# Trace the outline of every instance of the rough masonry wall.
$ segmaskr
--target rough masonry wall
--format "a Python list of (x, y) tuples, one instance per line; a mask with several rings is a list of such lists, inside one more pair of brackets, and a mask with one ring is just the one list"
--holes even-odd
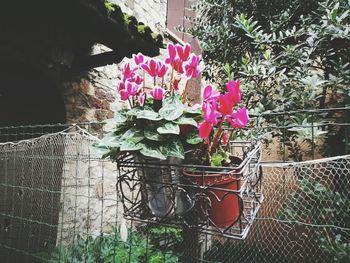
[[(113, 64), (93, 69), (73, 79), (69, 79), (63, 83), (62, 88), (63, 98), (66, 106), (67, 120), (70, 123), (76, 123), (89, 121), (102, 121), (109, 118), (113, 118), (114, 112), (121, 108), (126, 107), (126, 104), (117, 98), (116, 87), (120, 73), (120, 65)], [(130, 0), (126, 1), (110, 0), (122, 8), (123, 12), (133, 15), (140, 21), (151, 27), (152, 31), (163, 34), (165, 28), (167, 9), (167, 0)], [(93, 47), (92, 54), (98, 54), (110, 50), (102, 45), (98, 44)]]

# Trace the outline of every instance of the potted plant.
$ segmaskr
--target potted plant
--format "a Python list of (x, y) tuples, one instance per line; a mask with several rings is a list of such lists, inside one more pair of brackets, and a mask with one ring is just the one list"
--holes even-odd
[[(135, 163), (139, 163), (138, 175), (140, 180), (144, 182), (142, 194), (145, 201), (154, 215), (160, 217), (170, 214), (174, 207), (174, 203), (171, 198), (172, 190), (167, 184), (177, 180), (178, 174), (158, 168), (159, 164), (180, 164), (185, 157), (185, 150), (190, 148), (190, 145), (201, 142), (197, 134), (193, 131), (197, 125), (197, 119), (201, 117), (200, 110), (192, 105), (188, 98), (189, 80), (198, 77), (200, 73), (199, 65), (201, 57), (191, 53), (191, 48), (188, 44), (184, 46), (168, 44), (167, 49), (167, 56), (165, 60), (147, 59), (141, 54), (133, 55), (133, 62), (122, 64), (121, 79), (117, 88), (120, 99), (128, 103), (130, 108), (119, 110), (114, 120), (115, 130), (107, 135), (99, 142), (95, 146), (106, 151), (103, 157), (108, 157), (113, 160), (117, 160), (119, 155), (127, 152), (132, 153)], [(192, 205), (182, 205), (185, 208)]]
[(243, 128), (249, 121), (248, 111), (245, 107), (234, 109), (241, 100), (242, 95), (239, 81), (230, 80), (226, 84), (226, 92), (222, 94), (215, 90), (209, 85), (204, 89), (202, 105), (203, 117), (203, 121), (198, 124), (198, 132), (200, 137), (203, 141), (201, 147), (191, 152), (187, 159), (193, 160), (197, 160), (197, 164), (202, 165), (195, 168), (184, 168), (183, 172), (184, 176), (190, 179), (194, 184), (204, 187), (210, 202), (209, 217), (211, 224), (221, 228), (228, 227), (234, 224), (239, 217), (242, 210), (242, 205), (238, 196), (238, 192), (240, 189), (240, 180), (247, 163), (238, 157), (231, 155), (229, 146), (234, 130)]
[[(134, 64), (127, 63), (122, 66), (122, 73), (121, 80), (118, 86), (118, 92), (121, 99), (129, 103), (129, 109), (120, 110), (114, 120), (116, 127), (114, 131), (106, 135), (97, 146), (106, 150), (104, 157), (108, 157), (115, 161), (123, 153), (132, 153), (134, 162), (140, 164), (138, 171), (139, 180), (144, 182), (142, 198), (155, 216), (162, 217), (169, 215), (175, 209), (173, 187), (169, 184), (177, 183), (182, 176), (196, 185), (207, 188), (206, 193), (209, 197), (211, 205), (209, 217), (214, 225), (225, 227), (232, 224), (239, 216), (238, 196), (227, 191), (235, 191), (240, 189), (239, 180), (235, 174), (241, 171), (244, 161), (230, 154), (229, 149), (229, 143), (235, 130), (244, 127), (249, 121), (248, 113), (245, 107), (234, 109), (242, 99), (239, 80), (230, 80), (226, 85), (226, 92), (222, 94), (215, 90), (211, 85), (207, 85), (203, 92), (202, 105), (193, 105), (187, 96), (189, 87), (188, 82), (191, 78), (197, 78), (200, 73), (199, 64), (201, 57), (191, 53), (191, 49), (188, 44), (184, 46), (169, 44), (167, 48), (167, 58), (163, 61), (152, 59), (146, 60), (142, 54), (134, 55)], [(179, 165), (182, 161), (188, 165), (196, 165), (197, 168), (189, 167), (182, 169), (176, 169), (174, 174), (161, 168), (164, 163)], [(183, 212), (192, 207), (193, 203), (179, 205)], [(182, 195), (177, 192), (175, 200)], [(231, 128), (230, 132), (226, 132), (226, 128)], [(185, 88), (180, 89), (181, 82)]]

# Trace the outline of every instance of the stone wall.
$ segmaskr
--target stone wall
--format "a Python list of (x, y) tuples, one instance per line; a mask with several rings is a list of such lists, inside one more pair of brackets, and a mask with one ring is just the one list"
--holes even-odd
[[(62, 86), (62, 92), (67, 114), (67, 122), (74, 123), (90, 121), (102, 121), (109, 118), (113, 118), (115, 111), (121, 108), (126, 107), (125, 103), (117, 99), (116, 87), (120, 70), (120, 65), (112, 64), (93, 69), (78, 76), (73, 79), (69, 79), (64, 82)], [(140, 21), (151, 27), (153, 31), (161, 34), (164, 33), (166, 21), (167, 9), (167, 0), (130, 0), (126, 1), (112, 0), (110, 1), (117, 4), (122, 8), (123, 12), (133, 15)], [(101, 44), (96, 44), (92, 50), (92, 54), (97, 54), (111, 50)], [(163, 49), (162, 53), (165, 54)]]
[(102, 233), (111, 233), (115, 227), (120, 224), (123, 214), (122, 206), (118, 199), (116, 188), (117, 176), (117, 168), (116, 164), (106, 160), (99, 159), (90, 148), (94, 139), (78, 131), (77, 133), (69, 133), (59, 138), (64, 142), (64, 155), (62, 171), (62, 187), (60, 199), (61, 207), (58, 220), (59, 219), (56, 243), (66, 245), (71, 243), (78, 234), (85, 237), (88, 235), (98, 236)]

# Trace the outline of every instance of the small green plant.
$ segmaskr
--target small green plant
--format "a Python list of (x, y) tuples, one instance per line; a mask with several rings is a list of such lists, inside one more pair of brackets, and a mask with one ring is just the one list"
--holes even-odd
[(130, 233), (127, 241), (125, 242), (121, 240), (117, 231), (114, 234), (97, 236), (98, 237), (89, 236), (85, 238), (77, 236), (76, 242), (66, 247), (60, 246), (55, 247), (46, 252), (42, 252), (37, 255), (43, 262), (54, 263), (103, 263), (154, 263), (168, 262), (170, 263), (177, 262), (178, 258), (174, 255), (172, 251), (166, 252), (161, 251), (155, 248), (152, 244), (148, 243), (147, 239), (135, 232)]

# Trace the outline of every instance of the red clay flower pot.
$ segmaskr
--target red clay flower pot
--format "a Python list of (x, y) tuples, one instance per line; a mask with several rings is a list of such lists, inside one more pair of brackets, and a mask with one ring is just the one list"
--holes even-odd
[[(234, 224), (239, 219), (241, 212), (240, 201), (237, 194), (228, 192), (227, 190), (231, 190), (238, 191), (240, 188), (240, 180), (239, 172), (233, 168), (228, 168), (223, 171), (218, 171), (218, 169), (216, 174), (214, 169), (208, 173), (203, 173), (196, 171), (192, 172), (185, 169), (183, 172), (184, 176), (190, 179), (192, 183), (201, 186), (207, 186), (212, 187), (205, 190), (206, 195), (208, 196), (211, 202), (211, 207), (209, 211), (209, 217), (215, 226), (222, 228), (226, 228)], [(240, 158), (234, 157), (240, 160), (242, 162)], [(211, 189), (213, 188), (219, 188), (217, 189)]]

